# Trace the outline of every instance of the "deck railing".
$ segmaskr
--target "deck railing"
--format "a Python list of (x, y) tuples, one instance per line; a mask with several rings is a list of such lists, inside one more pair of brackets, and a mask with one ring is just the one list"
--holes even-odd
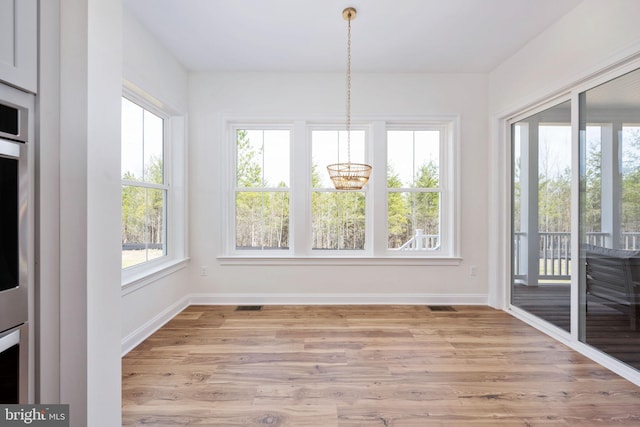
[[(539, 280), (569, 280), (571, 273), (571, 234), (567, 232), (539, 232)], [(431, 235), (423, 234), (423, 229), (416, 229), (413, 237), (401, 246), (398, 250), (414, 251), (427, 250), (435, 250), (439, 248), (439, 235)], [(516, 277), (523, 277), (526, 270), (523, 265), (522, 250), (526, 249), (523, 244), (526, 233), (518, 231), (515, 235), (514, 244), (514, 273)], [(623, 232), (621, 248), (628, 250), (640, 250), (640, 232)], [(607, 240), (611, 234), (600, 232), (588, 232), (586, 236), (587, 243), (598, 246), (607, 246)]]
[(640, 232), (622, 232), (623, 242), (623, 249), (628, 250), (640, 250)]
[[(569, 280), (571, 272), (570, 268), (571, 260), (571, 236), (569, 232), (539, 232), (539, 263), (540, 267), (539, 274), (539, 278), (543, 280), (554, 279)], [(524, 249), (523, 240), (527, 233), (515, 233), (514, 248), (514, 274), (518, 277), (523, 275), (522, 260), (520, 251)], [(640, 232), (622, 232), (622, 249), (629, 250), (640, 250)], [(587, 243), (598, 246), (606, 246), (606, 241), (609, 237), (609, 233), (594, 232), (590, 232), (586, 234)]]
[(435, 250), (439, 248), (439, 235), (429, 235), (423, 234), (423, 229), (416, 229), (414, 236), (400, 247), (399, 246), (398, 250)]
[(541, 257), (539, 279), (556, 278), (570, 278), (570, 251), (571, 247), (570, 243), (570, 233), (554, 232), (547, 232), (539, 234), (540, 256)]

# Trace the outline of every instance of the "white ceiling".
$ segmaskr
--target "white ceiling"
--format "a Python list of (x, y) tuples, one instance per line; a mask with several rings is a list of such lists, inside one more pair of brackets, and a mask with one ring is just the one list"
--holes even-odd
[(206, 71), (256, 71), (335, 72), (345, 70), (347, 22), (342, 18), (342, 9), (352, 5), (359, 12), (352, 24), (352, 64), (354, 72), (489, 72), (583, 0), (175, 0), (124, 0), (125, 5), (189, 70)]

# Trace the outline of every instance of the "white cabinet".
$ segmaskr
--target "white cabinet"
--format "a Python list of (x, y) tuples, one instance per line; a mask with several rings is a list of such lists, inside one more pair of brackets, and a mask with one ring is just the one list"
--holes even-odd
[(22, 89), (35, 93), (37, 89), (37, 0), (0, 0), (0, 81), (4, 82)]

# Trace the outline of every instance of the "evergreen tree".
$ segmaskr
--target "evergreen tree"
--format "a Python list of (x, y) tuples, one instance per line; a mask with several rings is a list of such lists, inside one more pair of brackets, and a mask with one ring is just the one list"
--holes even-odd
[[(413, 219), (414, 229), (423, 229), (424, 234), (438, 235), (440, 231), (440, 192), (420, 192), (418, 193), (412, 193)], [(439, 188), (439, 179), (438, 168), (432, 161), (421, 166), (417, 172), (414, 187), (425, 189), (435, 189)]]
[[(388, 248), (398, 248), (412, 237), (412, 231), (409, 226), (411, 224), (410, 207), (404, 194), (400, 192), (388, 192)], [(387, 188), (401, 188), (402, 184), (399, 175), (394, 171), (392, 166), (389, 164), (387, 174)]]

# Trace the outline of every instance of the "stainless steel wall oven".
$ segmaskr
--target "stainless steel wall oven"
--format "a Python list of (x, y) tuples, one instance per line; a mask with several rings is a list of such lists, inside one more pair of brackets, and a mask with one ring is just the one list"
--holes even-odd
[(30, 204), (31, 193), (29, 152), (32, 148), (33, 110), (34, 96), (4, 85), (0, 85), (0, 404), (28, 403), (29, 395), (29, 310), (31, 270), (33, 264), (30, 254), (32, 253), (31, 240), (33, 225)]

